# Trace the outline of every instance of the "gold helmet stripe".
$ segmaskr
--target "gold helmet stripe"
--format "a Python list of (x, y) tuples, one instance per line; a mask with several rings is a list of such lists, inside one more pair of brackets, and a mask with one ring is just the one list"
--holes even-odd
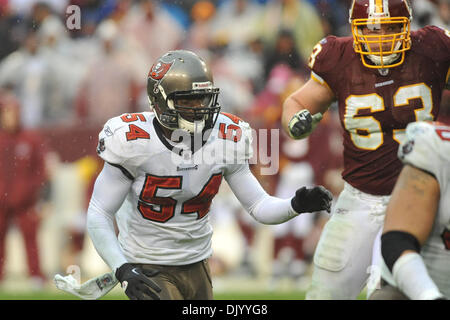
[(383, 16), (387, 17), (390, 16), (389, 11), (389, 7), (388, 0), (370, 0), (369, 3), (369, 16), (374, 15), (379, 16)]
[(376, 0), (375, 3), (375, 13), (383, 13), (384, 9), (383, 11), (383, 0)]

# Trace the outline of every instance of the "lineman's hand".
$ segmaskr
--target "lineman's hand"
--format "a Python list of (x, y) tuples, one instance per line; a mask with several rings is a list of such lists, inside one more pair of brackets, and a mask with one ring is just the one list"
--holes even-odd
[(161, 288), (152, 280), (148, 277), (152, 277), (160, 273), (157, 270), (147, 271), (144, 272), (140, 267), (136, 267), (129, 263), (125, 263), (120, 267), (116, 270), (115, 276), (120, 282), (124, 290), (126, 295), (132, 300), (145, 300), (151, 298), (155, 300), (160, 300), (159, 292), (161, 292)]
[(304, 109), (298, 112), (294, 115), (290, 121), (288, 126), (289, 128), (289, 132), (290, 136), (294, 139), (302, 139), (310, 135), (322, 118), (323, 117), (321, 113), (317, 113), (312, 116), (309, 111)]
[(292, 198), (291, 203), (292, 207), (297, 213), (312, 212), (324, 210), (330, 213), (331, 207), (331, 203), (333, 198), (332, 193), (322, 186), (318, 186), (311, 188), (303, 187), (297, 190), (295, 196)]

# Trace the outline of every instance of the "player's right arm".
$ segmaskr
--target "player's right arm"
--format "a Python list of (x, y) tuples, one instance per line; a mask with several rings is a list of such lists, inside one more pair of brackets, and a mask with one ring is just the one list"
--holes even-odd
[(145, 128), (147, 120), (144, 114), (125, 114), (108, 121), (99, 135), (99, 141), (97, 152), (101, 158), (105, 160), (105, 164), (95, 183), (93, 192), (88, 209), (87, 226), (88, 233), (97, 251), (102, 258), (110, 267), (121, 284), (127, 296), (131, 299), (159, 299), (160, 287), (148, 277), (154, 276), (159, 272), (150, 270), (145, 271), (128, 262), (122, 251), (115, 232), (114, 223), (115, 215), (122, 205), (132, 186), (138, 165), (146, 148), (146, 142), (150, 138)]
[(148, 276), (155, 276), (157, 273), (148, 274), (128, 262), (121, 249), (115, 232), (114, 223), (114, 216), (121, 206), (127, 195), (132, 184), (132, 180), (125, 176), (122, 170), (105, 162), (104, 168), (97, 178), (91, 199), (88, 209), (87, 220), (87, 227), (88, 233), (98, 253), (114, 272), (115, 276), (121, 283), (127, 295), (130, 299), (144, 299), (148, 296), (155, 300), (160, 298), (158, 294), (161, 290)]
[(119, 210), (131, 187), (132, 181), (125, 176), (119, 168), (105, 162), (104, 168), (100, 173), (96, 180), (87, 213), (87, 230), (95, 248), (99, 254), (112, 270), (115, 271), (127, 261), (119, 245), (114, 226), (115, 213)]
[(283, 127), (290, 136), (295, 139), (301, 139), (307, 137), (315, 128), (330, 105), (335, 99), (335, 95), (323, 78), (317, 74), (330, 68), (330, 63), (332, 59), (328, 58), (334, 51), (335, 43), (334, 38), (327, 38), (318, 43), (314, 48), (309, 60), (309, 66), (312, 70), (310, 79), (300, 88), (291, 94), (283, 103), (282, 122)]

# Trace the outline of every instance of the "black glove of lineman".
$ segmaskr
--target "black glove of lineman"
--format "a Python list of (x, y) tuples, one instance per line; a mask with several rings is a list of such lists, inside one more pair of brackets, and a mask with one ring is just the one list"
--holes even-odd
[(302, 139), (310, 135), (322, 118), (323, 117), (321, 113), (317, 113), (312, 116), (309, 111), (304, 109), (295, 114), (290, 121), (288, 126), (289, 128), (289, 132), (290, 136), (294, 139)]
[(152, 280), (147, 277), (152, 277), (158, 274), (160, 272), (156, 270), (148, 270), (144, 271), (140, 268), (136, 267), (129, 263), (125, 263), (116, 270), (115, 275), (121, 284), (123, 289), (125, 290), (125, 294), (132, 300), (147, 300), (149, 296), (154, 300), (161, 300), (158, 293), (161, 292), (161, 288)]
[(317, 186), (312, 188), (303, 187), (297, 190), (295, 195), (291, 201), (292, 208), (298, 213), (310, 212), (314, 212), (324, 210), (330, 213), (332, 199), (333, 199), (332, 193), (322, 186)]

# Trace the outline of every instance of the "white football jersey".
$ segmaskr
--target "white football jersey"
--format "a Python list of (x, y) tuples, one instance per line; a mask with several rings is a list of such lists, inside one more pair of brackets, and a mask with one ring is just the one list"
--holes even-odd
[[(247, 166), (252, 154), (252, 133), (248, 124), (235, 116), (223, 112), (219, 115), (214, 127), (203, 146), (193, 153), (186, 146), (185, 141), (191, 142), (190, 135), (185, 133), (181, 138), (183, 142), (175, 145), (164, 137), (159, 126), (154, 125), (157, 120), (154, 114), (150, 112), (126, 114), (110, 119), (99, 134), (98, 154), (105, 161), (120, 168), (133, 182), (123, 207), (117, 216), (119, 231), (118, 239), (127, 260), (136, 263), (171, 265), (182, 265), (197, 262), (210, 256), (212, 252), (211, 246), (212, 228), (209, 222), (209, 211), (211, 202), (218, 191), (222, 180), (243, 166)], [(201, 140), (193, 142), (201, 145)]]
[[(427, 241), (423, 246), (421, 250), (421, 254), (427, 267), (429, 274), (443, 294), (450, 298), (450, 127), (438, 124), (438, 123), (416, 122), (408, 124), (406, 131), (406, 139), (399, 148), (398, 155), (401, 161), (428, 172), (434, 176), (439, 183), (440, 189), (440, 198), (438, 210), (431, 233)], [(382, 270), (384, 278), (390, 282), (394, 281), (392, 276), (386, 273), (385, 265)]]

